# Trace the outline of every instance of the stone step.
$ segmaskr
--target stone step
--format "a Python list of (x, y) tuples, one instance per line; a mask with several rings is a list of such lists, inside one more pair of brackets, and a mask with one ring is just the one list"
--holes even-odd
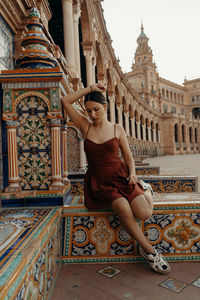
[[(72, 197), (71, 205), (67, 204), (63, 209), (64, 231), (64, 244), (62, 256), (63, 263), (88, 263), (135, 262), (143, 260), (139, 254), (137, 242), (129, 236), (120, 224), (118, 217), (110, 210), (88, 211), (83, 204), (83, 197)], [(142, 230), (146, 233), (151, 244), (165, 256), (170, 261), (198, 261), (200, 258), (200, 228), (199, 224), (200, 212), (200, 194), (196, 193), (185, 193), (181, 194), (159, 194), (155, 200), (154, 211), (152, 217), (145, 222), (137, 220)]]

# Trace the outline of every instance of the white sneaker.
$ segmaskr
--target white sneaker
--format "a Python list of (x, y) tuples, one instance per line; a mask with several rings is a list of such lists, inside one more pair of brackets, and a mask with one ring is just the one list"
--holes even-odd
[(165, 258), (155, 250), (154, 249), (155, 253), (146, 253), (142, 247), (140, 246), (139, 245), (139, 250), (141, 255), (145, 258), (154, 271), (156, 271), (158, 273), (165, 274), (169, 273), (171, 269)]
[(144, 180), (139, 180), (139, 182), (143, 187), (144, 191), (149, 190), (150, 190), (150, 191), (153, 197), (154, 193), (154, 192), (151, 185), (150, 184), (143, 181)]

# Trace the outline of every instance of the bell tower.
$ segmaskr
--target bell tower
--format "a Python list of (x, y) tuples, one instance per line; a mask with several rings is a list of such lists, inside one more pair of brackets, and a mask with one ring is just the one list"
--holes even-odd
[(135, 52), (134, 61), (132, 65), (132, 71), (126, 74), (128, 79), (132, 86), (138, 93), (145, 102), (154, 109), (158, 111), (160, 110), (160, 107), (158, 99), (159, 94), (158, 89), (158, 75), (156, 69), (156, 65), (153, 61), (153, 54), (151, 48), (148, 43), (149, 39), (146, 35), (144, 31), (144, 27), (142, 22), (141, 27), (141, 31), (137, 39), (137, 44), (138, 44), (137, 48)]
[(135, 53), (135, 64), (133, 64), (132, 68), (134, 68), (134, 65), (148, 64), (152, 64), (153, 66), (153, 56), (152, 51), (148, 44), (149, 39), (144, 32), (144, 28), (142, 23), (141, 26), (141, 32), (138, 38), (137, 39), (138, 46)]

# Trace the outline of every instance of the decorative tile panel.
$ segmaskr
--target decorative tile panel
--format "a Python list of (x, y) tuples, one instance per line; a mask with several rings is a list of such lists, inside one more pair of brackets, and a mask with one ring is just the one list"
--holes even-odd
[(79, 143), (78, 134), (75, 128), (69, 127), (67, 133), (67, 146), (68, 164), (68, 172), (75, 172), (79, 171), (80, 167), (80, 157), (79, 153), (80, 153), (79, 147)]
[(147, 176), (149, 177), (140, 176), (138, 177), (147, 182), (151, 184), (154, 191), (154, 192), (163, 193), (169, 193), (196, 192), (198, 191), (198, 178), (197, 176), (191, 177), (193, 176), (163, 176), (157, 175), (159, 176)]
[[(32, 233), (28, 234), (27, 238), (23, 240), (23, 236), (21, 237), (22, 241), (15, 253), (13, 260), (7, 262), (1, 271), (0, 290), (0, 297), (2, 300), (21, 299), (47, 299), (50, 295), (60, 268), (61, 234), (60, 213), (61, 215), (61, 209), (56, 208), (54, 209), (46, 209), (46, 214), (46, 215), (39, 219), (37, 226), (32, 226)], [(27, 226), (26, 220), (33, 220), (35, 211), (41, 212), (45, 210), (44, 208), (35, 210), (31, 209), (21, 210), (11, 210), (3, 211), (8, 220), (14, 224), (18, 224), (26, 230)], [(6, 236), (2, 245), (8, 244), (9, 241), (7, 236)]]
[[(63, 257), (63, 261), (67, 263), (88, 262), (116, 262), (143, 261), (143, 258), (140, 256), (137, 243), (129, 236), (120, 224), (117, 216), (110, 210), (88, 211), (83, 204), (73, 205), (73, 201), (79, 202), (83, 200), (81, 196), (79, 201), (75, 196), (71, 202), (72, 204), (63, 208), (65, 224), (64, 246)], [(168, 204), (167, 201), (163, 201), (164, 195), (162, 201), (158, 198), (155, 202), (153, 216), (145, 222), (141, 221), (139, 224), (150, 242), (157, 250), (165, 255), (170, 261), (195, 261), (200, 259), (200, 203), (200, 194), (195, 194), (197, 199), (190, 199), (190, 194), (185, 194), (184, 203), (179, 200), (176, 202), (176, 194), (171, 194), (171, 199)], [(172, 201), (172, 195), (174, 195), (174, 201)]]
[[(143, 180), (148, 183), (150, 183), (155, 193), (186, 193), (190, 192), (194, 193), (198, 191), (198, 178), (196, 177), (182, 177), (176, 176), (172, 177), (154, 176), (149, 175), (148, 177), (140, 176), (138, 176), (138, 178)], [(83, 195), (84, 188), (83, 177), (84, 179), (84, 174), (82, 174), (82, 178), (75, 178), (75, 174), (73, 177), (70, 181), (71, 185), (71, 191), (72, 195)]]
[(21, 179), (20, 184), (23, 190), (30, 190), (34, 189), (41, 190), (47, 190), (50, 183), (49, 179), (51, 172), (50, 139), (50, 130), (48, 125), (47, 114), (48, 108), (44, 100), (36, 96), (27, 96), (18, 103), (17, 110), (19, 126), (18, 129), (18, 144), (19, 166), (19, 172)]
[(139, 175), (158, 175), (160, 172), (160, 167), (153, 167), (149, 166), (149, 167), (144, 166), (142, 167), (137, 167), (136, 165), (136, 174)]
[(64, 243), (63, 260), (66, 262), (88, 262), (117, 261), (131, 261), (136, 259), (137, 251), (137, 244), (120, 225), (118, 217), (112, 213), (104, 212), (88, 212), (83, 206), (75, 207), (70, 211), (70, 207), (65, 207), (64, 217), (65, 219), (65, 228)]

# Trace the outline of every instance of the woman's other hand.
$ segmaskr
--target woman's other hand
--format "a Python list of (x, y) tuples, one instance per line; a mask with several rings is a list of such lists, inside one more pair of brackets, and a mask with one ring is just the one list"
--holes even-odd
[(101, 92), (102, 93), (106, 91), (106, 89), (104, 85), (100, 83), (96, 83), (98, 84), (94, 84), (90, 86), (91, 92)]
[(128, 183), (129, 185), (134, 184), (136, 184), (138, 181), (138, 177), (137, 179), (136, 175), (129, 175), (128, 179)]

